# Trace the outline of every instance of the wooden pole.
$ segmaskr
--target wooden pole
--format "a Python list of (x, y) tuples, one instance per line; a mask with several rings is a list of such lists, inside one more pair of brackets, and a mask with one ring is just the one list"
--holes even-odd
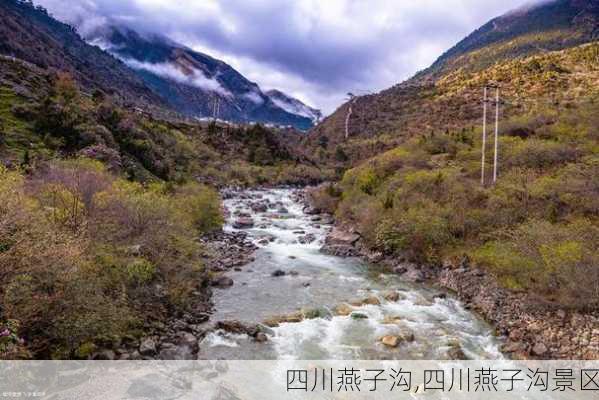
[(487, 86), (484, 87), (483, 104), (483, 121), (482, 144), (481, 167), (481, 185), (484, 185), (485, 177), (485, 160), (486, 138), (486, 125), (487, 103)]
[(498, 161), (498, 131), (499, 109), (499, 86), (496, 89), (496, 102), (495, 119), (495, 123), (494, 146), (494, 160), (493, 179), (493, 183), (495, 183), (497, 179)]

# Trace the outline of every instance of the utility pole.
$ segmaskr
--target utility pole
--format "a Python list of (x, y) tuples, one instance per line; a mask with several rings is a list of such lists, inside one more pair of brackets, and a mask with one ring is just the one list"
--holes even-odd
[(494, 158), (493, 179), (493, 183), (495, 183), (497, 179), (498, 159), (498, 137), (499, 105), (500, 101), (499, 100), (499, 85), (496, 88), (496, 98), (495, 102), (496, 107), (495, 114), (495, 123), (494, 146)]
[(487, 95), (487, 88), (486, 84), (484, 88), (483, 103), (483, 121), (482, 144), (481, 168), (481, 185), (485, 186), (484, 185), (485, 175), (485, 160), (486, 138), (486, 124), (487, 104), (488, 100)]

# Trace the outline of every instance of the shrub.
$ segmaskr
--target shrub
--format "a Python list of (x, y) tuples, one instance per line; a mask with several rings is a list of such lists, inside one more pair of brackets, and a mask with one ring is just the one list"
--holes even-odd
[(414, 260), (420, 262), (439, 262), (443, 247), (449, 245), (452, 239), (445, 210), (430, 201), (414, 206), (400, 212), (396, 212), (391, 216), (381, 221), (377, 231), (377, 241), (380, 247), (388, 251), (407, 255)]
[(509, 231), (501, 239), (487, 243), (474, 253), (475, 260), (495, 272), (504, 283), (536, 293), (560, 304), (578, 308), (591, 308), (599, 305), (599, 271), (596, 267), (599, 262), (597, 243), (595, 239), (599, 233), (599, 229), (590, 220), (580, 219), (568, 223), (556, 224), (540, 220), (531, 220)]

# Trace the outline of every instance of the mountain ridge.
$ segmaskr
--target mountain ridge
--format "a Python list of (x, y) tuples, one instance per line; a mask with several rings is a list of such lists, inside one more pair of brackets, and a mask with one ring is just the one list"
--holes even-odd
[[(414, 77), (375, 94), (355, 97), (351, 102), (353, 113), (349, 114), (349, 102), (342, 105), (310, 131), (306, 143), (308, 147), (315, 147), (322, 143), (328, 143), (327, 158), (335, 160), (335, 148), (340, 146), (350, 147), (361, 146), (360, 141), (371, 150), (365, 152), (363, 148), (353, 151), (360, 156), (351, 162), (357, 162), (403, 142), (407, 137), (445, 131), (460, 126), (469, 126), (480, 117), (480, 97), (483, 88), (471, 88), (462, 96), (454, 96), (444, 88), (446, 77), (453, 79), (460, 74), (465, 79), (474, 74), (483, 74), (496, 65), (508, 63), (512, 60), (520, 60), (532, 55), (549, 54), (551, 50), (566, 49), (598, 40), (599, 2), (595, 0), (588, 1), (570, 0), (552, 0), (526, 10), (513, 11), (493, 19), (475, 31), (446, 52), (430, 67), (418, 73)], [(516, 31), (493, 34), (497, 21), (508, 21), (510, 27), (517, 26)], [(528, 24), (528, 17), (535, 16), (538, 25)], [(345, 141), (346, 125), (350, 137), (349, 141)], [(559, 14), (553, 22), (541, 22), (553, 20), (550, 15)], [(431, 114), (439, 117), (431, 119)], [(547, 64), (547, 69), (554, 68)]]
[[(103, 28), (89, 38), (90, 42), (99, 44), (134, 70), (149, 87), (164, 97), (165, 101), (186, 115), (197, 117), (216, 117), (234, 122), (258, 122), (293, 126), (301, 130), (306, 130), (312, 127), (313, 119), (308, 115), (294, 113), (292, 108), (285, 109), (278, 104), (254, 82), (250, 81), (228, 64), (209, 55), (198, 52), (162, 36), (153, 34), (141, 34), (129, 28), (121, 26), (112, 26)], [(304, 108), (313, 110), (296, 99), (292, 99), (294, 103), (299, 102)]]

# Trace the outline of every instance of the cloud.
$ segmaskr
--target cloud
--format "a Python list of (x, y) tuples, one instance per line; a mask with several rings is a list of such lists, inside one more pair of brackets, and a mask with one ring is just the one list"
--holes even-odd
[(170, 63), (154, 63), (142, 62), (133, 59), (121, 57), (121, 60), (130, 67), (134, 69), (147, 71), (162, 77), (171, 79), (181, 83), (196, 87), (201, 89), (218, 93), (226, 97), (232, 96), (230, 92), (221, 86), (217, 80), (208, 78), (200, 71), (194, 69), (190, 74), (186, 74)]
[(425, 0), (368, 0), (201, 0), (182, 2), (167, 0), (83, 0), (74, 5), (63, 0), (37, 0), (59, 18), (75, 24), (83, 34), (102, 24), (114, 21), (124, 23), (139, 30), (164, 34), (192, 48), (200, 50), (228, 62), (246, 76), (260, 84), (264, 89), (275, 88), (285, 91), (329, 112), (339, 105), (347, 92), (377, 91), (398, 83), (431, 64), (442, 52), (487, 21), (527, 2), (523, 0)]

